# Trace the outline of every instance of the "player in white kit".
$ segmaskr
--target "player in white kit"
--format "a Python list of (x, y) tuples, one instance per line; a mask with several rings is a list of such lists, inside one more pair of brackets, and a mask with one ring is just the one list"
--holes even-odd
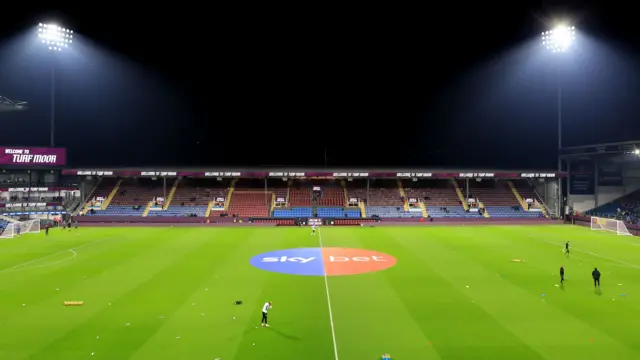
[(312, 235), (315, 235), (316, 233), (316, 226), (314, 225), (312, 225)]

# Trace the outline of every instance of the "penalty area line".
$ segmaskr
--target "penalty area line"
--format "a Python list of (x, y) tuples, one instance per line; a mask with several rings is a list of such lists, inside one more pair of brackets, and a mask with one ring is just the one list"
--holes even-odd
[[(334, 356), (335, 360), (339, 360), (338, 355), (338, 349), (336, 339), (334, 322), (330, 297), (330, 291), (328, 281), (328, 277), (325, 270), (324, 273), (324, 280), (327, 300), (329, 315), (332, 334), (333, 345), (334, 349)], [(320, 230), (320, 229), (318, 229), (319, 246), (322, 251), (323, 248), (322, 236)]]
[[(61, 262), (70, 260), (76, 258), (77, 254), (76, 250), (83, 248), (87, 246), (101, 242), (105, 240), (109, 239), (109, 236), (104, 238), (98, 239), (81, 245), (60, 251), (50, 254), (31, 260), (0, 270), (0, 273), (13, 272), (17, 269), (44, 259), (51, 257), (67, 252), (72, 252), (73, 256), (57, 262), (49, 263), (46, 266), (54, 265)], [(43, 266), (35, 266), (33, 267), (29, 267), (26, 269), (41, 267)]]

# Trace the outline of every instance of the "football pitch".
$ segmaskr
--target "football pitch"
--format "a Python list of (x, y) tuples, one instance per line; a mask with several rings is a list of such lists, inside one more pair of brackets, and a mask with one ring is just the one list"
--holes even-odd
[[(581, 227), (555, 225), (543, 226), (371, 227), (325, 227), (314, 237), (308, 227), (175, 227), (83, 228), (69, 232), (54, 228), (46, 238), (44, 232), (0, 241), (0, 360), (34, 359), (63, 360), (81, 359), (136, 360), (180, 359), (261, 360), (373, 360), (388, 352), (393, 360), (442, 359), (618, 359), (640, 359), (640, 337), (636, 331), (640, 318), (640, 242), (637, 237), (618, 236)], [(267, 254), (279, 250), (320, 247), (330, 250), (339, 264), (321, 274), (292, 275), (313, 264)], [(378, 270), (365, 254), (382, 253), (382, 262), (395, 258), (396, 264), (380, 271), (342, 275), (354, 269)], [(260, 326), (261, 308), (267, 300), (273, 302), (267, 329)], [(590, 275), (595, 266), (602, 272), (602, 289), (596, 292)], [(290, 274), (263, 270), (254, 266), (264, 253), (270, 269), (282, 269)], [(568, 257), (561, 251), (565, 240), (571, 240), (572, 253)], [(566, 284), (559, 283), (559, 267), (566, 266)], [(63, 301), (84, 301), (83, 306), (63, 306)], [(307, 254), (322, 250), (306, 249)]]

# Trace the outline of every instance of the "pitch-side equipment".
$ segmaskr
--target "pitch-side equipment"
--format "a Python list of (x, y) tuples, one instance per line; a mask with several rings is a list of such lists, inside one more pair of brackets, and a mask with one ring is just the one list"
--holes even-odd
[(618, 235), (622, 235), (633, 236), (628, 230), (623, 221), (612, 219), (596, 217), (591, 217), (591, 230), (602, 230), (607, 231), (614, 232)]
[[(8, 223), (1, 233), (0, 238), (12, 238), (19, 234), (21, 235), (29, 233), (40, 233), (40, 219), (35, 219), (22, 222)], [(17, 231), (19, 227), (20, 231)]]

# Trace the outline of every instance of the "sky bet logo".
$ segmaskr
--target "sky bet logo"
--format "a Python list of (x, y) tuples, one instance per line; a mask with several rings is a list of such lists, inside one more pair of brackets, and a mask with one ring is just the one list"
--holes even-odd
[(297, 249), (280, 250), (256, 255), (249, 261), (253, 266), (267, 271), (306, 276), (336, 276), (360, 274), (384, 270), (396, 264), (396, 259), (389, 255), (374, 251), (360, 249), (338, 248), (301, 248)]

